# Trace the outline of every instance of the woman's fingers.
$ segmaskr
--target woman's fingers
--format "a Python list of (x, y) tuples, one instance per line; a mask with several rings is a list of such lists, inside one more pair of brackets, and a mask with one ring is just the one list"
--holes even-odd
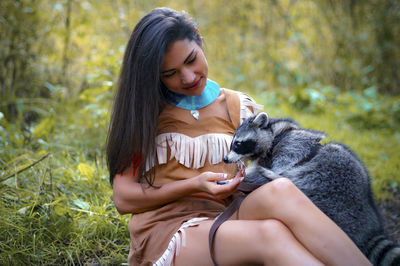
[(214, 192), (213, 195), (220, 198), (225, 198), (231, 195), (237, 191), (237, 187), (240, 183), (241, 182), (243, 177), (242, 177), (239, 175), (232, 179), (217, 181), (214, 186), (213, 184), (215, 190), (212, 192)]
[(204, 191), (218, 198), (225, 198), (231, 195), (236, 192), (237, 187), (243, 179), (243, 172), (238, 172), (236, 176), (232, 179), (228, 179), (228, 174), (223, 173), (204, 172), (199, 177), (203, 185)]

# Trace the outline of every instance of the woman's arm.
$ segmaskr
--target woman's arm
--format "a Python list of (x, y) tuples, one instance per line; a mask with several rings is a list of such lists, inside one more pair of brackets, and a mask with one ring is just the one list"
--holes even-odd
[(133, 175), (133, 169), (131, 165), (121, 174), (116, 175), (113, 182), (113, 197), (115, 205), (119, 213), (123, 214), (132, 213), (138, 213), (157, 208), (164, 204), (168, 203), (183, 197), (191, 195), (198, 192), (205, 192), (217, 198), (224, 198), (235, 192), (237, 186), (240, 182), (242, 177), (239, 173), (230, 184), (222, 185), (216, 184), (216, 181), (224, 179), (223, 174), (219, 173), (206, 172), (195, 177), (183, 180), (175, 181), (168, 183), (157, 188), (142, 185), (137, 182), (137, 177)]

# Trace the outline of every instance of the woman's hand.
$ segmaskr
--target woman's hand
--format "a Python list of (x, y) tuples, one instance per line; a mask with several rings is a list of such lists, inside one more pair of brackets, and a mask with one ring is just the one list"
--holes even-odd
[(226, 176), (228, 175), (221, 173), (205, 172), (194, 178), (198, 183), (200, 191), (205, 192), (213, 196), (218, 199), (222, 199), (226, 198), (236, 192), (237, 187), (244, 177), (243, 175), (243, 171), (239, 171), (235, 177), (229, 183), (225, 184), (218, 184), (217, 181), (227, 181)]
[(133, 175), (133, 168), (131, 166), (125, 170), (123, 174), (118, 175), (114, 178), (113, 191), (113, 197), (116, 208), (121, 214), (132, 213), (138, 213), (158, 208), (163, 205), (186, 196), (190, 196), (200, 192), (204, 192), (217, 199), (223, 199), (231, 195), (235, 192), (238, 185), (243, 178), (243, 172), (238, 173), (231, 183), (222, 185), (217, 184), (216, 181), (222, 181), (226, 179), (222, 173), (205, 172), (195, 177), (167, 183), (158, 187), (145, 187), (137, 182), (137, 177)]

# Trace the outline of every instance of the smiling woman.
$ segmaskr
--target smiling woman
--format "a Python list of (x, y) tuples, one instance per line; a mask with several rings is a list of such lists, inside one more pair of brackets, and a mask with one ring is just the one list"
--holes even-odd
[(193, 21), (184, 14), (167, 8), (159, 8), (153, 10), (140, 20), (133, 32), (126, 48), (111, 119), (107, 148), (107, 156), (115, 206), (121, 214), (133, 213), (129, 226), (131, 241), (129, 259), (130, 265), (209, 265), (216, 261), (224, 265), (253, 264), (294, 265), (368, 265), (368, 261), (341, 229), (326, 216), (299, 190), (287, 179), (283, 178), (268, 183), (248, 195), (237, 212), (217, 230), (215, 237), (214, 253), (210, 254), (208, 244), (208, 235), (213, 221), (225, 208), (237, 191), (237, 187), (243, 179), (243, 173), (223, 162), (235, 130), (243, 120), (257, 112), (261, 107), (245, 94), (220, 87), (217, 83), (208, 79), (208, 64), (202, 49), (202, 39)]
[(183, 40), (179, 40), (171, 44), (168, 48), (164, 56), (164, 60), (162, 65), (161, 80), (168, 89), (173, 92), (186, 95), (200, 95), (203, 91), (206, 84), (208, 72), (208, 67), (206, 59), (202, 49), (196, 42), (185, 39)]

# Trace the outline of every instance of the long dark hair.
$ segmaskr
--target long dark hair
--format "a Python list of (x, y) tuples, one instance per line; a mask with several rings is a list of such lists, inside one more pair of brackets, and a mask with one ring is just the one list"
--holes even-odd
[(141, 181), (144, 177), (148, 184), (153, 185), (154, 175), (145, 173), (145, 162), (147, 157), (155, 155), (155, 142), (158, 117), (162, 110), (165, 103), (164, 96), (166, 88), (160, 80), (161, 65), (166, 51), (169, 45), (178, 40), (188, 39), (195, 42), (202, 48), (202, 39), (198, 33), (195, 22), (183, 12), (177, 12), (168, 8), (156, 8), (143, 17), (134, 28), (127, 45), (124, 56), (112, 110), (107, 142), (107, 161), (111, 185), (115, 175), (123, 172), (132, 162), (134, 156), (141, 159), (136, 173)]

